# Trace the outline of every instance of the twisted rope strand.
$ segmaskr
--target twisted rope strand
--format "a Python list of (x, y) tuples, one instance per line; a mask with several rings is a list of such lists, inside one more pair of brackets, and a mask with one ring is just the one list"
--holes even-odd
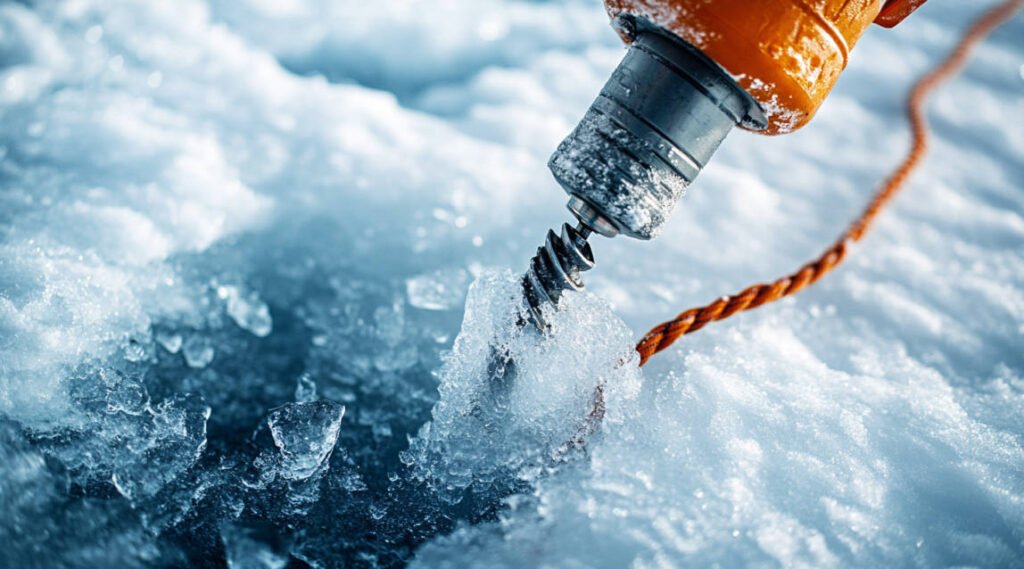
[(706, 305), (689, 309), (648, 331), (636, 346), (641, 367), (655, 354), (667, 348), (682, 336), (696, 331), (708, 324), (793, 294), (814, 283), (840, 263), (846, 255), (848, 244), (858, 241), (867, 233), (877, 216), (904, 185), (927, 151), (929, 133), (924, 107), (928, 97), (935, 88), (958, 73), (963, 66), (972, 49), (994, 29), (1012, 17), (1024, 4), (1024, 0), (1007, 0), (984, 13), (964, 34), (955, 48), (945, 60), (917, 82), (908, 96), (906, 108), (912, 131), (913, 142), (906, 156), (885, 181), (864, 210), (838, 239), (817, 258), (793, 273), (768, 284), (755, 284), (736, 294), (723, 296)]

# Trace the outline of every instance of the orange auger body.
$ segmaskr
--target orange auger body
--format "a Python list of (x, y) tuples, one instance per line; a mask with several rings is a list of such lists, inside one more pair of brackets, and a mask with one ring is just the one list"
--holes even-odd
[(782, 134), (798, 129), (809, 121), (831, 90), (848, 61), (849, 52), (873, 21), (887, 27), (894, 26), (926, 0), (748, 0), (605, 0), (607, 10), (613, 18), (623, 14), (639, 16), (672, 32), (699, 49), (722, 67), (762, 105), (770, 122), (763, 134)]
[[(995, 28), (1009, 19), (1024, 6), (1024, 0), (1005, 0), (988, 10), (964, 33), (956, 47), (942, 63), (917, 80), (908, 97), (906, 108), (911, 128), (913, 142), (904, 158), (883, 184), (863, 211), (831, 247), (816, 259), (806, 264), (796, 272), (780, 278), (769, 284), (754, 284), (738, 293), (722, 296), (709, 304), (689, 309), (649, 330), (635, 347), (640, 356), (640, 365), (644, 365), (653, 355), (665, 349), (682, 336), (699, 329), (710, 322), (721, 320), (739, 312), (757, 307), (793, 293), (814, 282), (838, 264), (845, 256), (848, 243), (861, 240), (881, 211), (896, 195), (922, 160), (927, 149), (928, 129), (924, 109), (925, 101), (938, 86), (958, 73), (967, 60), (971, 50)], [(897, 23), (900, 15), (904, 17), (924, 0), (899, 1), (888, 21), (878, 21), (882, 26)], [(891, 2), (883, 11), (883, 17), (890, 7)]]

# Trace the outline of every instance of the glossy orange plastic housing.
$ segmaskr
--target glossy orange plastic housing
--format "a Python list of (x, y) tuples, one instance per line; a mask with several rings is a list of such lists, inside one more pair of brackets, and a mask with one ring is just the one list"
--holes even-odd
[(850, 51), (872, 22), (882, 14), (889, 18), (880, 23), (892, 26), (925, 0), (894, 0), (887, 3), (882, 0), (605, 0), (606, 9), (613, 18), (626, 14), (641, 17), (674, 33), (700, 49), (735, 78), (765, 109), (769, 123), (763, 134), (782, 134), (798, 129), (810, 120), (831, 90), (847, 63)]

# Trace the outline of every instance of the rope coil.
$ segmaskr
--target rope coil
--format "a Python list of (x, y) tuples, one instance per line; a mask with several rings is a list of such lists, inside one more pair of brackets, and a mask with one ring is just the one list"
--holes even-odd
[(837, 240), (818, 257), (795, 272), (770, 283), (754, 284), (735, 294), (722, 296), (707, 305), (691, 308), (656, 326), (646, 333), (636, 346), (641, 367), (655, 354), (669, 347), (682, 336), (697, 331), (709, 323), (722, 320), (742, 311), (749, 310), (793, 294), (814, 283), (845, 259), (848, 245), (863, 238), (881, 211), (895, 196), (921, 161), (927, 150), (929, 134), (924, 108), (927, 99), (937, 86), (954, 76), (961, 70), (972, 49), (986, 37), (992, 30), (1011, 18), (1024, 4), (1024, 0), (1007, 0), (984, 13), (964, 34), (955, 48), (946, 59), (916, 83), (908, 96), (906, 109), (912, 131), (912, 144), (907, 154), (886, 180), (863, 211)]

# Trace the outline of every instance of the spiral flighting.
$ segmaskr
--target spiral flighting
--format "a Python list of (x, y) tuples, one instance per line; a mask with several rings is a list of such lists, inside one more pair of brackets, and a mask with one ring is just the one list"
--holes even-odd
[(580, 274), (592, 268), (595, 264), (593, 254), (587, 239), (591, 232), (590, 228), (581, 223), (575, 228), (568, 224), (564, 224), (560, 235), (551, 230), (548, 231), (544, 245), (538, 248), (523, 279), (524, 294), (530, 310), (530, 315), (535, 325), (542, 330), (546, 328), (541, 307), (545, 305), (557, 306), (563, 292), (567, 290), (580, 291), (584, 286)]

